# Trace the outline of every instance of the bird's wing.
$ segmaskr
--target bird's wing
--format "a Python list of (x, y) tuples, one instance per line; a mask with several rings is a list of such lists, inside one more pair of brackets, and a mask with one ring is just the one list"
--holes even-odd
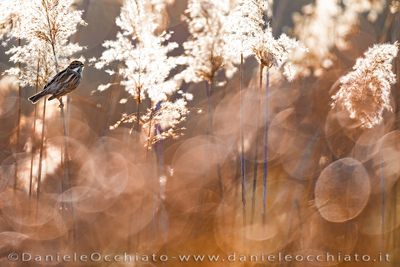
[[(66, 69), (54, 77), (52, 81), (48, 83), (46, 90), (45, 88), (46, 92), (47, 92), (51, 94), (56, 94), (60, 92), (58, 91), (70, 90), (68, 89), (73, 89), (77, 86), (75, 84), (73, 81), (77, 79), (79, 80), (80, 76), (77, 72), (74, 71), (69, 69)], [(74, 88), (69, 88), (73, 85), (74, 83)]]
[(59, 80), (64, 76), (68, 69), (65, 69), (54, 76), (45, 86), (43, 90), (49, 93), (53, 93), (54, 90), (55, 92), (54, 86), (58, 84), (59, 84)]
[(60, 83), (58, 88), (56, 92), (53, 95), (57, 96), (61, 96), (66, 94), (76, 89), (80, 82), (81, 78), (81, 76), (76, 72), (72, 70), (68, 70), (65, 74), (65, 77), (61, 79), (60, 78)]

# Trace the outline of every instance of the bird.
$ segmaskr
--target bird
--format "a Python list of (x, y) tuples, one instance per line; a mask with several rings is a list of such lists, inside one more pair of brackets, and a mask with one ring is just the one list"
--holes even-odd
[(54, 76), (46, 85), (43, 90), (33, 96), (29, 97), (29, 101), (31, 101), (35, 105), (39, 100), (47, 95), (51, 95), (48, 100), (58, 99), (60, 103), (60, 109), (64, 106), (61, 97), (71, 92), (77, 88), (81, 81), (84, 64), (80, 61), (75, 60), (71, 62), (68, 67)]

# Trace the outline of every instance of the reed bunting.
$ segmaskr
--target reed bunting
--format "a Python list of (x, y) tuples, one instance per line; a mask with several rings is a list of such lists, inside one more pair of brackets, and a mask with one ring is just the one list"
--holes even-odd
[(34, 105), (38, 101), (43, 97), (47, 95), (52, 95), (48, 100), (58, 99), (60, 102), (60, 107), (64, 106), (63, 105), (61, 97), (69, 93), (77, 88), (81, 80), (82, 76), (82, 72), (84, 64), (79, 61), (73, 61), (68, 67), (53, 77), (47, 84), (42, 91), (28, 98)]

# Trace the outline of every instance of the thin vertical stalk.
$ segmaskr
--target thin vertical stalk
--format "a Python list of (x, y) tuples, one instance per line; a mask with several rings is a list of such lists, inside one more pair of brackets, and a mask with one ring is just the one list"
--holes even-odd
[(385, 228), (384, 230), (385, 224), (385, 200), (385, 186), (384, 167), (384, 161), (382, 155), (381, 156), (380, 171), (381, 193), (381, 225), (382, 245), (382, 249), (384, 252), (385, 246)]
[[(211, 81), (205, 81), (205, 86), (208, 103), (208, 120), (207, 133), (206, 131), (207, 136), (209, 136), (213, 134), (213, 112), (214, 112), (212, 104), (213, 84), (213, 79), (209, 80)], [(223, 184), (221, 166), (219, 162), (217, 162), (217, 174), (221, 196), (222, 198), (223, 192)], [(216, 151), (218, 157), (219, 159), (219, 152), (218, 147)]]
[[(136, 126), (137, 128), (137, 132), (140, 133), (140, 113), (141, 95), (141, 85), (142, 87), (141, 78), (141, 70), (142, 72), (141, 63), (141, 46), (142, 45), (138, 44), (139, 54), (139, 58), (138, 63), (139, 61), (138, 68), (138, 75), (137, 100), (137, 107), (136, 116), (137, 122)], [(139, 7), (140, 6), (136, 1), (136, 5)], [(138, 138), (140, 138), (140, 136), (138, 133)]]
[[(399, 31), (400, 27), (400, 14), (398, 13), (393, 24), (393, 34), (392, 39), (398, 40), (400, 39), (400, 35)], [(397, 129), (400, 129), (400, 91), (398, 90), (394, 90), (396, 99), (397, 108), (396, 113)], [(397, 56), (397, 58), (395, 61), (396, 76), (399, 77), (400, 77), (400, 56)]]
[(148, 134), (147, 148), (146, 155), (146, 157), (152, 143), (151, 140), (152, 136), (151, 135), (151, 131), (153, 124), (152, 126), (153, 118), (153, 110), (150, 115), (149, 127)]
[(208, 104), (208, 119), (207, 134), (208, 136), (211, 132), (212, 126), (212, 111), (211, 96), (212, 84), (212, 80), (210, 81), (205, 81), (205, 86), (207, 98)]
[(243, 215), (245, 216), (246, 198), (246, 168), (244, 156), (244, 142), (243, 115), (243, 70), (244, 60), (243, 53), (241, 53), (241, 61), (239, 71), (240, 69), (240, 87), (239, 89), (240, 103), (240, 153), (241, 176), (242, 196), (243, 211)]
[(267, 191), (267, 187), (268, 167), (268, 119), (269, 121), (268, 114), (268, 107), (269, 109), (268, 101), (269, 95), (270, 77), (269, 68), (267, 68), (266, 81), (265, 105), (265, 117), (266, 115), (265, 121), (264, 142), (264, 152), (263, 173), (263, 218), (265, 217), (266, 211)]
[[(46, 115), (46, 102), (48, 101), (43, 101), (42, 122), (41, 136), (41, 140), (39, 150), (39, 162), (38, 171), (36, 197), (36, 211), (38, 214), (39, 203), (41, 188), (42, 173), (43, 157), (45, 139), (45, 135)], [(49, 71), (48, 66), (45, 65), (45, 77), (49, 77)]]
[(136, 116), (136, 121), (137, 119), (136, 125), (136, 129), (139, 134), (140, 130), (140, 100), (137, 101)]
[[(156, 230), (158, 230), (159, 225), (164, 231), (162, 231), (163, 235), (166, 236), (168, 235), (168, 230), (167, 232), (168, 227), (166, 227), (166, 222), (161, 215), (164, 208), (162, 195), (164, 190), (165, 190), (164, 185), (161, 184), (160, 179), (161, 177), (165, 175), (164, 170), (164, 144), (163, 140), (161, 140), (155, 144), (155, 150), (157, 161), (157, 172), (158, 176), (157, 179), (158, 191), (158, 195), (155, 194), (153, 197), (154, 198), (153, 203), (154, 203), (160, 200), (161, 202), (160, 209), (157, 215), (154, 211), (158, 211), (154, 204), (153, 210), (153, 218), (157, 218), (158, 222), (156, 226)], [(160, 134), (162, 133), (162, 129), (160, 125), (156, 123), (155, 128), (155, 135)]]
[[(33, 176), (33, 170), (34, 158), (35, 150), (33, 146), (36, 133), (36, 121), (38, 113), (37, 106), (38, 105), (34, 105), (34, 119), (33, 123), (32, 140), (32, 148), (31, 155), (30, 170), (29, 189), (29, 194), (30, 198), (32, 194)], [(35, 93), (38, 93), (39, 89), (39, 81), (40, 61), (40, 55), (38, 58), (37, 65), (37, 69), (35, 87)]]
[(64, 109), (64, 107), (61, 97), (60, 100), (60, 113), (62, 121), (63, 126), (64, 144), (64, 180), (62, 184), (62, 192), (69, 187), (70, 170), (69, 169), (69, 158), (68, 139), (67, 141), (68, 136), (66, 120)]
[[(398, 181), (394, 186), (394, 194), (392, 200), (393, 198), (393, 221), (394, 229), (398, 226), (398, 222), (399, 216), (398, 218), (397, 208), (399, 204), (398, 201), (399, 198), (398, 195), (400, 183)], [(399, 237), (399, 231), (393, 231), (393, 247), (398, 247), (400, 238)]]
[(38, 169), (37, 188), (37, 196), (36, 194), (37, 200), (37, 205), (39, 202), (41, 186), (42, 170), (43, 155), (45, 136), (45, 127), (46, 107), (46, 101), (43, 101), (42, 123), (41, 138), (41, 140), (39, 152), (39, 165)]
[(260, 65), (259, 72), (259, 89), (260, 97), (258, 97), (259, 101), (258, 106), (257, 104), (256, 125), (256, 130), (255, 128), (256, 135), (256, 139), (254, 157), (253, 178), (252, 199), (252, 207), (251, 222), (253, 222), (255, 210), (255, 202), (257, 185), (258, 163), (258, 154), (259, 138), (258, 131), (260, 122), (260, 112), (262, 103), (261, 99), (262, 91), (263, 75), (263, 71), (264, 67), (261, 63)]
[[(16, 153), (18, 153), (20, 148), (20, 133), (21, 131), (20, 126), (21, 122), (22, 106), (22, 100), (21, 102), (22, 94), (22, 89), (19, 81), (18, 83), (18, 104), (17, 123), (16, 143)], [(18, 158), (16, 158), (15, 165), (14, 178), (14, 182), (13, 189), (15, 190), (17, 189), (18, 179)], [(18, 45), (20, 48), (21, 44), (21, 40), (22, 39), (18, 38)], [(18, 66), (19, 71), (21, 71), (21, 64), (19, 61)]]
[[(214, 110), (212, 104), (213, 85), (213, 79), (209, 80), (211, 81), (206, 81), (206, 88), (208, 107), (208, 117), (207, 136), (208, 136), (212, 135), (214, 131), (213, 128), (213, 120)], [(217, 162), (217, 173), (219, 185), (221, 196), (223, 195), (224, 187), (222, 179), (221, 163)], [(219, 150), (217, 146), (216, 152), (219, 159)]]
[[(64, 179), (62, 179), (61, 184), (61, 194), (62, 194), (71, 187), (70, 178), (70, 164), (68, 138), (68, 132), (67, 121), (64, 110), (64, 106), (63, 103), (62, 98), (59, 99), (60, 103), (60, 113), (61, 119), (63, 126), (63, 137), (64, 145), (63, 143), (64, 148), (62, 160), (62, 164), (64, 172)], [(70, 215), (72, 218), (72, 224), (71, 235), (72, 241), (74, 244), (75, 240), (75, 227), (74, 212), (74, 208), (72, 202), (66, 202), (69, 204), (62, 204), (62, 213), (68, 212), (68, 208), (70, 208)]]

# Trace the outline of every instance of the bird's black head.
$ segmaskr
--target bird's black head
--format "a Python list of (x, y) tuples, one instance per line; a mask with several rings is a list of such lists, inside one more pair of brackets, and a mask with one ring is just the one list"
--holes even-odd
[(72, 61), (68, 67), (68, 69), (72, 70), (80, 74), (82, 73), (83, 68), (84, 64), (80, 61), (73, 61), (73, 63)]
[(84, 64), (80, 61), (76, 61), (78, 60), (71, 62), (68, 68), (73, 69), (80, 68), (84, 66)]

